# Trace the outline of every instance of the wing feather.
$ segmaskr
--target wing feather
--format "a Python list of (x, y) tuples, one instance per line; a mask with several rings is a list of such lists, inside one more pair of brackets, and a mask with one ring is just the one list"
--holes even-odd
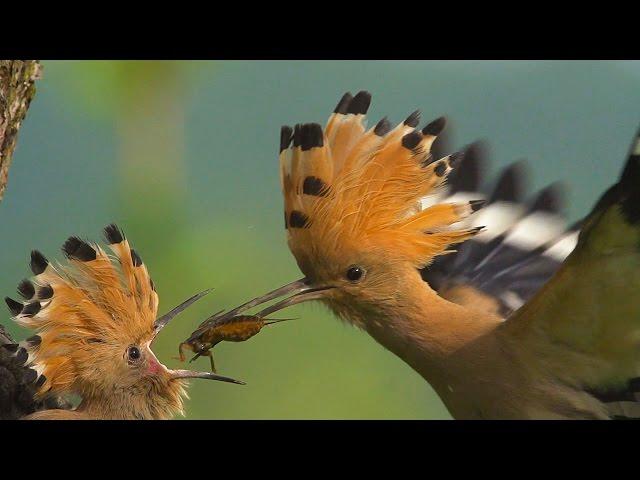
[[(510, 317), (503, 327), (520, 344), (531, 348), (546, 359), (545, 363), (558, 380), (578, 386), (608, 404), (611, 417), (640, 417), (640, 409), (636, 399), (638, 388), (637, 378), (640, 373), (640, 261), (640, 137), (636, 137), (620, 180), (604, 194), (584, 221), (576, 247), (550, 281), (527, 303)], [(574, 354), (590, 360), (586, 362), (567, 362)]]
[(475, 237), (456, 247), (452, 253), (436, 257), (433, 263), (421, 272), (424, 279), (442, 296), (448, 300), (461, 305), (497, 314), (505, 318), (528, 300), (551, 278), (575, 244), (575, 235), (571, 228), (568, 232), (561, 214), (563, 188), (556, 184), (544, 189), (527, 204), (524, 200), (526, 166), (525, 162), (517, 162), (504, 169), (490, 191), (484, 192), (481, 185), (487, 168), (486, 146), (480, 141), (468, 148), (459, 168), (455, 169), (449, 179), (448, 190), (437, 199), (428, 199), (423, 204), (443, 205), (453, 200), (487, 198), (487, 204), (474, 215), (473, 223), (487, 226), (486, 230)]

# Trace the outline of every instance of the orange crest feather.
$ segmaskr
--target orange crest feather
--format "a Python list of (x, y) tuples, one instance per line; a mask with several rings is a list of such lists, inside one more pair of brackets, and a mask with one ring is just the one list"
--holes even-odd
[(104, 231), (114, 255), (107, 254), (100, 246), (85, 242), (76, 237), (70, 237), (62, 248), (68, 261), (54, 267), (39, 251), (32, 252), (31, 266), (35, 276), (33, 280), (35, 295), (14, 318), (19, 324), (37, 331), (40, 343), (30, 348), (30, 354), (37, 370), (47, 378), (40, 392), (66, 393), (71, 391), (82, 392), (90, 385), (100, 385), (92, 366), (96, 360), (96, 347), (113, 348), (114, 354), (121, 355), (122, 345), (143, 343), (152, 339), (158, 306), (158, 297), (145, 265), (115, 225), (109, 225)]
[(328, 252), (356, 242), (359, 246), (370, 244), (390, 252), (396, 252), (419, 267), (426, 265), (436, 256), (447, 252), (448, 245), (461, 242), (480, 232), (482, 228), (456, 229), (455, 224), (474, 212), (469, 202), (458, 204), (440, 204), (421, 210), (421, 199), (438, 191), (444, 184), (448, 174), (459, 162), (461, 154), (454, 154), (434, 161), (430, 153), (432, 144), (445, 125), (443, 117), (433, 121), (420, 131), (416, 129), (420, 112), (415, 112), (393, 129), (385, 118), (374, 127), (366, 131), (366, 114), (372, 97), (366, 92), (360, 92), (354, 97), (348, 92), (340, 101), (325, 128), (313, 123), (282, 128), (280, 162), (281, 182), (285, 203), (285, 220), (290, 247), (299, 263), (314, 256), (316, 252)]

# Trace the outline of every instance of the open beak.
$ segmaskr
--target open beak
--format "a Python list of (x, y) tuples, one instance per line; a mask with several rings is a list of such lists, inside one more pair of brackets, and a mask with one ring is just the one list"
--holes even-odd
[[(198, 300), (208, 294), (213, 289), (209, 289), (194, 295), (157, 319), (154, 323), (154, 340), (159, 331), (163, 328), (175, 317)], [(244, 382), (228, 377), (215, 374), (211, 372), (199, 372), (187, 370), (171, 370), (162, 365), (166, 370), (172, 380), (198, 378), (213, 380), (245, 385)]]
[(226, 312), (216, 314), (206, 319), (200, 326), (200, 328), (205, 327), (212, 323), (236, 316), (250, 309), (284, 296), (287, 297), (258, 312), (255, 316), (262, 317), (266, 317), (273, 313), (288, 307), (307, 301), (321, 299), (332, 286), (315, 286), (306, 277), (281, 287), (261, 296), (255, 298), (241, 305)]

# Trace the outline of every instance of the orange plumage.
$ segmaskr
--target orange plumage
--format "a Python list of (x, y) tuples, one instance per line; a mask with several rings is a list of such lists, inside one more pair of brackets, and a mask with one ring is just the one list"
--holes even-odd
[(392, 129), (385, 118), (369, 130), (365, 129), (365, 113), (370, 101), (370, 94), (361, 91), (354, 97), (347, 93), (338, 105), (324, 130), (316, 123), (297, 125), (294, 130), (284, 126), (281, 135), (280, 171), (285, 205), (285, 214), (289, 245), (303, 271), (305, 265), (315, 262), (317, 252), (333, 251), (339, 248), (342, 253), (352, 245), (360, 249), (369, 244), (387, 252), (391, 252), (417, 267), (424, 267), (435, 257), (446, 252), (449, 245), (463, 241), (478, 233), (480, 228), (459, 228), (454, 225), (473, 211), (468, 203), (439, 205), (420, 211), (418, 206), (421, 199), (437, 192), (460, 157), (458, 153), (434, 161), (431, 155), (431, 146), (444, 125), (444, 119), (438, 119), (419, 131), (411, 125), (418, 115), (417, 111), (406, 121)]
[[(418, 112), (412, 114), (393, 130), (385, 119), (367, 131), (364, 121), (371, 95), (363, 91), (354, 96), (347, 93), (338, 104), (325, 129), (314, 123), (282, 128), (280, 159), (288, 241), (304, 277), (231, 309), (234, 315), (285, 296), (256, 314), (262, 317), (299, 303), (321, 300), (341, 318), (361, 328), (428, 381), (454, 417), (470, 419), (563, 418), (640, 418), (640, 389), (638, 344), (640, 239), (640, 137), (635, 139), (621, 177), (603, 196), (579, 227), (564, 231), (552, 213), (557, 211), (557, 197), (550, 187), (526, 205), (512, 205), (518, 198), (517, 170), (507, 169), (487, 201), (488, 239), (475, 238), (461, 246), (455, 246), (478, 233), (484, 227), (471, 227), (466, 218), (483, 204), (473, 199), (478, 190), (458, 174), (452, 196), (436, 195), (461, 157), (458, 153), (439, 160), (432, 158), (431, 146), (445, 124), (439, 118), (417, 132)], [(442, 255), (452, 248), (459, 248), (450, 264)]]
[[(100, 355), (98, 351), (111, 349), (120, 344), (142, 345), (153, 339), (153, 324), (157, 316), (158, 296), (151, 286), (151, 280), (144, 264), (134, 265), (134, 256), (127, 240), (110, 245), (116, 257), (111, 257), (97, 245), (91, 246), (72, 236), (63, 247), (68, 259), (66, 264), (57, 266), (47, 263), (45, 270), (35, 276), (36, 293), (44, 287), (52, 290), (51, 298), (42, 299), (37, 293), (30, 305), (40, 305), (38, 312), (32, 315), (22, 312), (16, 317), (16, 321), (23, 326), (36, 330), (41, 339), (40, 345), (32, 350), (34, 362), (38, 365), (47, 379), (41, 389), (55, 393), (62, 393), (72, 389), (83, 393), (97, 382), (95, 360), (109, 355)], [(32, 257), (38, 257), (39, 253), (33, 252)]]
[[(74, 413), (85, 418), (168, 418), (182, 411), (186, 391), (185, 378), (207, 378), (228, 381), (234, 380), (210, 374), (168, 369), (157, 360), (150, 347), (155, 337), (171, 318), (206, 293), (194, 296), (161, 318), (157, 318), (159, 299), (145, 265), (116, 225), (109, 225), (104, 232), (112, 253), (108, 253), (98, 245), (85, 242), (76, 237), (70, 237), (62, 247), (68, 261), (54, 266), (40, 252), (32, 251), (31, 267), (35, 276), (32, 282), (22, 282), (20, 292), (34, 292), (24, 305), (6, 298), (18, 324), (37, 331), (37, 340), (29, 345), (30, 362), (39, 374), (40, 396), (78, 394), (83, 400)], [(36, 414), (37, 418), (47, 417), (40, 412)]]

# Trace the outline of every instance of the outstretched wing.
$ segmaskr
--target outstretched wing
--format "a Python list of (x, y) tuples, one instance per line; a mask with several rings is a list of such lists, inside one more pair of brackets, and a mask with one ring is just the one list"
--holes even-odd
[(560, 381), (583, 390), (604, 402), (611, 417), (618, 418), (640, 417), (640, 292), (640, 137), (636, 137), (620, 180), (605, 193), (585, 220), (576, 247), (559, 270), (534, 298), (512, 315), (502, 327), (521, 345), (531, 348), (537, 357), (544, 360), (545, 368)]
[(486, 231), (458, 246), (454, 253), (437, 257), (433, 263), (421, 272), (424, 279), (443, 297), (453, 302), (494, 313), (506, 317), (525, 303), (551, 278), (574, 247), (577, 239), (576, 227), (568, 228), (561, 214), (564, 193), (561, 185), (555, 184), (544, 189), (528, 202), (524, 198), (526, 174), (524, 162), (514, 163), (503, 170), (493, 188), (487, 191), (482, 185), (487, 167), (485, 150), (482, 144), (476, 144), (467, 150), (461, 166), (450, 174), (448, 189), (436, 202), (484, 198), (487, 204), (469, 220), (475, 225), (486, 225)]

